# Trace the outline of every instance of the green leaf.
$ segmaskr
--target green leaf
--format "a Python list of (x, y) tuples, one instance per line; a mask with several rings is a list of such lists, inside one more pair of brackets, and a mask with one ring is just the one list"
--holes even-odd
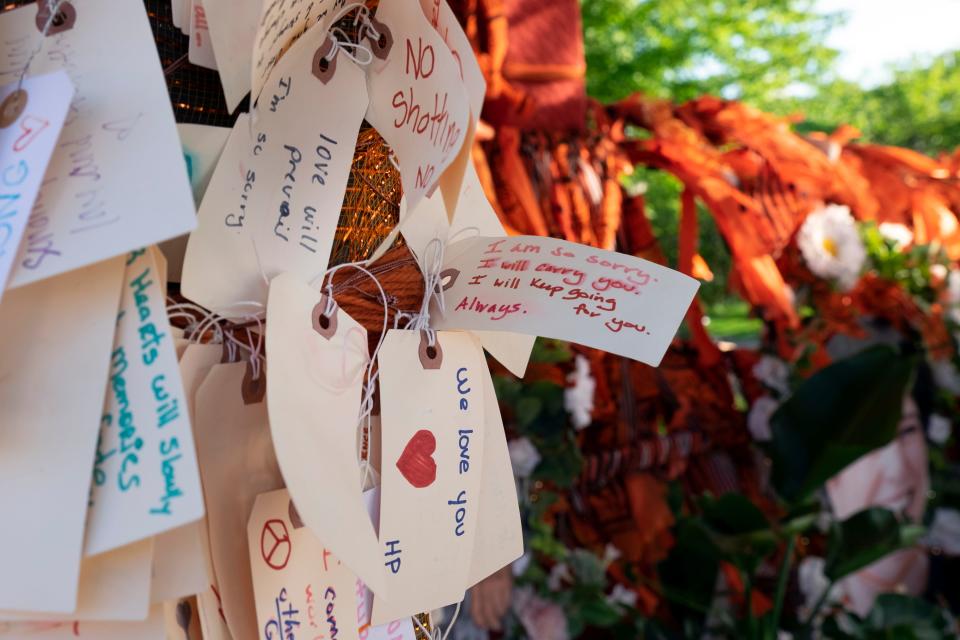
[(573, 575), (582, 585), (591, 587), (597, 590), (603, 590), (606, 585), (605, 569), (600, 560), (595, 554), (585, 549), (575, 549), (570, 555), (567, 562), (571, 570)]
[(623, 616), (622, 612), (607, 602), (601, 595), (597, 594), (596, 596), (587, 598), (583, 601), (575, 603), (579, 610), (583, 620), (588, 626), (603, 628), (609, 627), (619, 622)]
[(520, 398), (516, 405), (515, 413), (518, 426), (522, 429), (529, 427), (539, 416), (542, 409), (542, 403), (539, 398), (529, 396), (525, 396)]
[(781, 497), (790, 502), (799, 501), (809, 496), (830, 478), (863, 455), (888, 443), (895, 435), (900, 418), (902, 398), (912, 379), (916, 358), (903, 356), (889, 346), (879, 345), (864, 350), (847, 359), (838, 361), (818, 372), (802, 383), (791, 397), (783, 403), (771, 419), (772, 439), (770, 451), (773, 464), (771, 480)]
[(700, 505), (704, 515), (705, 522), (713, 529), (719, 533), (733, 535), (753, 532), (769, 528), (769, 522), (757, 506), (742, 494), (730, 492), (716, 498), (706, 495), (701, 498)]
[[(894, 637), (915, 638), (919, 640), (938, 640), (942, 638), (954, 637), (950, 630), (950, 621), (938, 607), (920, 598), (899, 594), (888, 593), (879, 595), (865, 622), (868, 627), (877, 632), (883, 632), (885, 637)], [(880, 637), (880, 633), (871, 633), (869, 637)]]
[(923, 528), (911, 523), (903, 523), (891, 510), (880, 507), (872, 507), (856, 513), (845, 520), (833, 524), (830, 531), (826, 561), (825, 574), (832, 581), (838, 580), (866, 566), (895, 551), (914, 544), (924, 532)]

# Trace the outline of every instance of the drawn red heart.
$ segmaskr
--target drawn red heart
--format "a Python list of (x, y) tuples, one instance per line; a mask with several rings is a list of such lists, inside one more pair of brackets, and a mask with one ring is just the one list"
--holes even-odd
[(424, 488), (435, 482), (437, 466), (432, 456), (436, 448), (436, 442), (434, 434), (430, 430), (421, 429), (412, 436), (396, 463), (397, 468), (408, 482), (416, 488)]
[(49, 121), (32, 115), (26, 115), (20, 123), (20, 127), (23, 132), (14, 143), (13, 148), (16, 152), (21, 152), (26, 149), (41, 132), (49, 126)]

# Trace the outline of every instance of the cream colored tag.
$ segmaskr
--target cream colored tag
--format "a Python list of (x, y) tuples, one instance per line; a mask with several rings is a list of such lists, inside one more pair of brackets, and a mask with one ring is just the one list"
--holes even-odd
[(247, 532), (256, 601), (256, 610), (259, 632), (263, 638), (336, 638), (340, 640), (360, 640), (355, 620), (357, 609), (356, 576), (330, 552), (300, 520), (289, 494), (285, 489), (259, 495), (254, 505)]
[(267, 311), (267, 345), (270, 374), (267, 379), (268, 406), (273, 439), (284, 478), (303, 521), (330, 550), (377, 592), (384, 590), (385, 574), (375, 531), (361, 499), (362, 479), (358, 464), (357, 433), (362, 388), (369, 359), (366, 330), (341, 309), (334, 307), (333, 314), (325, 315), (327, 298), (292, 275), (284, 273), (272, 280)]
[(123, 258), (117, 258), (7, 293), (0, 307), (0, 417), (3, 444), (0, 448), (0, 508), (4, 525), (0, 529), (0, 609), (71, 613), (77, 606), (77, 589), (90, 479), (103, 403), (104, 381), (107, 376), (124, 269)]
[(37, 8), (34, 4), (0, 14), (0, 31), (5, 35), (0, 45), (0, 82), (16, 78), (30, 59), (30, 73), (36, 75), (64, 69), (77, 89), (17, 256), (9, 286), (17, 287), (189, 232), (197, 223), (167, 89), (144, 4), (111, 0), (86, 0), (76, 4), (76, 24), (71, 28), (46, 38), (39, 37), (36, 24)]
[(412, 210), (424, 196), (433, 192), (442, 174), (458, 155), (470, 125), (470, 107), (458, 66), (449, 49), (424, 16), (416, 0), (395, 0), (379, 5), (376, 16), (392, 33), (393, 42), (383, 68), (371, 70), (368, 74), (370, 102), (367, 117), (398, 156), (404, 193)]
[(263, 2), (263, 7), (254, 41), (251, 83), (251, 105), (256, 102), (267, 82), (273, 68), (293, 43), (307, 31), (325, 32), (333, 16), (332, 11), (344, 6), (346, 0), (280, 0)]
[(163, 602), (164, 623), (166, 640), (191, 640), (204, 638), (197, 604), (195, 598), (190, 597)]
[(78, 638), (92, 640), (165, 640), (163, 610), (160, 605), (151, 609), (148, 619), (140, 622), (85, 622), (81, 621), (67, 622), (0, 623), (0, 638), (12, 640), (74, 640)]
[(477, 122), (481, 115), (486, 89), (486, 84), (481, 70), (469, 41), (446, 0), (420, 0), (421, 7), (430, 24), (434, 27), (449, 49), (455, 61), (469, 101), (471, 116), (463, 144), (456, 158), (442, 175), (439, 184), (450, 220), (452, 220), (458, 207), (458, 201), (461, 194), (461, 184), (468, 166), (472, 164), (471, 155)]
[(485, 361), (483, 361), (481, 375), (485, 416), (483, 457), (477, 529), (467, 585), (472, 586), (523, 555), (523, 538), (516, 484), (514, 478), (506, 438), (493, 382)]
[(248, 362), (214, 365), (198, 390), (196, 396), (196, 444), (201, 466), (204, 492), (208, 505), (207, 519), (212, 561), (224, 617), (234, 640), (253, 640), (258, 638), (254, 598), (246, 536), (247, 523), (257, 494), (283, 487), (283, 483), (273, 450), (268, 423), (266, 405), (256, 395)]
[(309, 282), (326, 271), (346, 188), (360, 126), (368, 104), (364, 72), (342, 52), (335, 54), (323, 79), (316, 75), (319, 56), (332, 50), (332, 41), (325, 33), (314, 28), (298, 40), (273, 69), (263, 91), (254, 118), (254, 136), (263, 140), (262, 169), (258, 171), (254, 200), (258, 205), (251, 229), (261, 266), (268, 279), (289, 270)]
[(266, 299), (267, 284), (261, 271), (250, 231), (253, 217), (260, 212), (251, 203), (260, 175), (258, 161), (263, 152), (263, 142), (250, 138), (250, 122), (248, 114), (241, 114), (231, 132), (199, 209), (197, 229), (189, 237), (183, 265), (181, 292), (187, 298), (226, 317), (237, 317), (249, 313), (249, 309), (229, 308), (233, 303), (244, 301), (261, 301)]
[(474, 338), (467, 333), (438, 332), (435, 347), (429, 346), (424, 332), (389, 330), (379, 355), (383, 461), (379, 532), (382, 559), (387, 569), (387, 596), (374, 598), (372, 623), (376, 625), (455, 603), (463, 598), (467, 584), (479, 513), (484, 431), (483, 352)]
[(151, 587), (151, 603), (160, 603), (200, 593), (210, 585), (210, 579), (206, 570), (202, 537), (205, 533), (200, 522), (188, 524), (155, 537), (153, 567)]
[(232, 113), (250, 90), (251, 68), (251, 53), (257, 30), (262, 4), (262, 0), (204, 0), (209, 31), (217, 61), (218, 73), (223, 90), (228, 110)]
[(191, 428), (165, 303), (166, 295), (160, 288), (160, 273), (155, 262), (153, 250), (141, 250), (127, 256), (124, 285), (106, 389), (106, 397), (95, 461), (85, 544), (85, 555), (95, 555), (197, 520), (204, 514), (203, 501)]
[(62, 614), (42, 614), (26, 612), (0, 612), (0, 621), (25, 621), (42, 619), (52, 621), (134, 621), (147, 619), (150, 606), (150, 580), (153, 539), (147, 539), (100, 555), (84, 559), (80, 570), (77, 607), (74, 612)]
[[(466, 168), (456, 213), (451, 224), (450, 238), (454, 241), (476, 236), (506, 237), (506, 233), (496, 213), (490, 204), (479, 181), (474, 165), (471, 161)], [(524, 375), (536, 337), (528, 334), (499, 331), (474, 330), (473, 332), (487, 351), (512, 373), (521, 379)]]
[(694, 278), (642, 259), (552, 238), (532, 236), (493, 238), (480, 236), (454, 243), (448, 247), (444, 259), (444, 317), (434, 319), (436, 327), (445, 329), (504, 330), (576, 342), (657, 366), (668, 348), (699, 286)]

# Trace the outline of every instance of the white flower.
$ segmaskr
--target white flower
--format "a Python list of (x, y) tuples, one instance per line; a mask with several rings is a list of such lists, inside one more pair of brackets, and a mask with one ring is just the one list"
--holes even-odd
[(778, 402), (769, 396), (762, 396), (755, 401), (749, 412), (747, 420), (748, 428), (754, 440), (760, 442), (769, 441), (772, 437), (770, 422), (771, 417), (779, 406)]
[(797, 242), (805, 260), (813, 273), (823, 278), (835, 279), (842, 289), (847, 290), (855, 285), (866, 259), (866, 251), (860, 238), (856, 224), (847, 206), (829, 205), (810, 214), (804, 222), (799, 232)]
[(541, 456), (533, 443), (527, 438), (523, 437), (518, 439), (511, 440), (508, 444), (509, 454), (512, 466), (514, 471), (514, 475), (520, 478), (525, 478), (530, 476), (541, 460)]
[(944, 264), (934, 263), (929, 268), (930, 274), (933, 280), (938, 281), (944, 281), (948, 277), (949, 273), (947, 268)]
[(947, 292), (949, 304), (954, 305), (960, 304), (960, 270), (954, 270), (956, 269), (950, 271), (947, 277)]
[(960, 514), (957, 510), (945, 508), (938, 508), (935, 512), (933, 521), (924, 539), (926, 546), (939, 548), (948, 555), (960, 555)]
[(630, 608), (635, 608), (637, 601), (637, 593), (625, 587), (617, 582), (614, 586), (610, 594), (606, 596), (606, 601), (612, 605), (621, 605)]
[(786, 395), (789, 391), (789, 367), (783, 360), (769, 355), (765, 355), (753, 366), (752, 371), (753, 375), (768, 388), (777, 392), (782, 396)]
[(960, 374), (950, 360), (936, 360), (930, 363), (931, 370), (936, 384), (942, 389), (947, 391), (953, 395), (960, 395)]
[(524, 573), (530, 564), (532, 557), (529, 551), (528, 551), (514, 561), (511, 566), (511, 571), (514, 577), (518, 577)]
[(569, 567), (566, 563), (561, 562), (552, 567), (547, 580), (547, 586), (552, 591), (559, 591), (561, 588), (564, 582), (572, 582), (573, 580)]
[(609, 567), (612, 563), (616, 561), (622, 556), (622, 552), (617, 547), (611, 543), (607, 543), (604, 550), (603, 556), (601, 560), (602, 564), (605, 568)]
[(928, 427), (928, 435), (931, 441), (938, 445), (944, 445), (950, 437), (952, 432), (952, 425), (950, 419), (938, 414), (931, 414)]
[(885, 222), (880, 224), (878, 230), (883, 238), (893, 243), (894, 247), (899, 250), (903, 250), (913, 243), (914, 237), (913, 233), (909, 228), (902, 224), (898, 223)]
[[(801, 561), (798, 567), (798, 586), (804, 598), (804, 603), (801, 608), (805, 617), (809, 615), (831, 583), (825, 574), (825, 561), (823, 557), (809, 556)], [(833, 586), (827, 598), (827, 605), (842, 601), (844, 589), (838, 584)]]
[(590, 364), (588, 359), (582, 355), (578, 354), (575, 360), (575, 370), (567, 375), (567, 380), (571, 385), (564, 390), (564, 407), (570, 414), (575, 428), (580, 431), (590, 425), (592, 421), (592, 412), (594, 408), (594, 396), (596, 381), (590, 374)]

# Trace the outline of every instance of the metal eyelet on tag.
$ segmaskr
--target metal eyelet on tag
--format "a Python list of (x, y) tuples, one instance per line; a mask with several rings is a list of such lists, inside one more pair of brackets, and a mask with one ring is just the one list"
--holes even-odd
[(329, 82), (335, 74), (336, 69), (337, 57), (334, 52), (335, 50), (335, 44), (332, 36), (328, 33), (327, 37), (323, 44), (317, 50), (313, 58), (311, 71), (315, 77), (325, 84)]
[[(369, 20), (370, 27), (365, 26), (363, 33), (363, 37), (369, 40), (371, 46), (371, 50), (374, 56), (382, 60), (387, 58), (393, 45), (393, 37), (391, 32), (387, 25), (379, 21), (374, 17), (370, 15)], [(377, 39), (371, 37), (370, 28), (371, 26), (379, 35)]]
[(262, 367), (260, 369), (260, 376), (254, 380), (252, 363), (247, 362), (245, 373), (241, 385), (241, 393), (244, 404), (248, 405), (261, 403), (264, 399), (266, 391), (266, 374)]
[(439, 340), (435, 340), (433, 345), (429, 345), (428, 334), (426, 331), (421, 331), (421, 340), (419, 350), (419, 359), (424, 369), (431, 370), (441, 369), (443, 355)]
[[(75, 25), (77, 14), (75, 7), (69, 2), (65, 1), (60, 3), (56, 13), (50, 21), (51, 3), (41, 0), (38, 4), (38, 13), (36, 19), (36, 26), (41, 33), (45, 32), (47, 36), (55, 35), (72, 29)], [(49, 29), (47, 27), (49, 19)]]
[(324, 338), (329, 340), (336, 334), (338, 322), (338, 314), (339, 308), (335, 303), (332, 312), (327, 316), (326, 311), (329, 298), (325, 294), (311, 312), (313, 329)]
[(454, 286), (460, 274), (459, 270), (453, 268), (449, 268), (440, 272), (439, 276), (442, 290), (445, 291)]
[(7, 96), (0, 105), (0, 128), (5, 128), (15, 123), (22, 114), (28, 101), (28, 95), (25, 89), (18, 89)]

